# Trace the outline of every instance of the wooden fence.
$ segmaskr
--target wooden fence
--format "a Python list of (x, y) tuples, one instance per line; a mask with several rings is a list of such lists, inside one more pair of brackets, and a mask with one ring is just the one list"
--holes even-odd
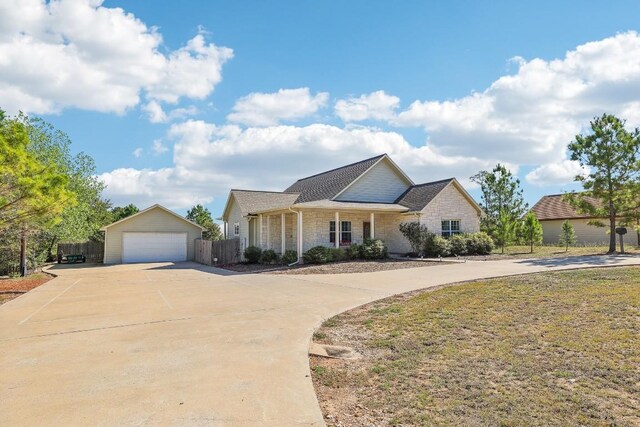
[(58, 256), (80, 254), (86, 257), (87, 262), (103, 262), (104, 250), (104, 243), (102, 242), (86, 241), (88, 242), (76, 243), (58, 243), (58, 247), (57, 252)]
[(220, 265), (237, 263), (241, 261), (240, 240), (236, 238), (234, 239), (213, 241), (198, 239), (195, 240), (195, 260), (199, 263), (209, 265)]

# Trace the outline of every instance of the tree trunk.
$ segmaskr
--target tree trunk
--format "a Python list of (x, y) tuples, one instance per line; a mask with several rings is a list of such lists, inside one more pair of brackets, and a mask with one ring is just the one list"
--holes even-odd
[(611, 254), (616, 252), (616, 234), (615, 230), (616, 226), (616, 216), (614, 212), (610, 210), (610, 236), (609, 249), (608, 253)]
[(26, 232), (23, 230), (21, 233), (20, 258), (20, 274), (23, 278), (27, 275), (27, 271), (26, 248)]

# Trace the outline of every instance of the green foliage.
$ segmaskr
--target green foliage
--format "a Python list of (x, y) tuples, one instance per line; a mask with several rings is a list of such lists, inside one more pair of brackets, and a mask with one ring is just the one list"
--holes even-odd
[(312, 264), (321, 264), (333, 261), (332, 260), (332, 249), (324, 246), (316, 246), (311, 248), (303, 254), (303, 259), (305, 263)]
[(330, 248), (331, 254), (331, 258), (333, 262), (338, 262), (347, 259), (347, 256), (346, 251), (340, 248)]
[(493, 240), (489, 235), (483, 232), (479, 232), (475, 233), (472, 233), (464, 236), (467, 238), (467, 254), (472, 255), (486, 255), (491, 254), (494, 247)]
[(609, 218), (610, 237), (609, 252), (616, 252), (616, 241), (615, 230), (617, 218), (640, 207), (639, 193), (640, 187), (640, 130), (628, 131), (625, 127), (625, 121), (607, 113), (590, 122), (590, 132), (584, 135), (576, 135), (575, 140), (568, 145), (571, 160), (578, 161), (580, 165), (589, 168), (589, 174), (576, 176), (575, 180), (581, 182), (585, 192), (567, 194), (564, 198), (581, 212), (592, 216)]
[(438, 236), (432, 233), (427, 240), (424, 248), (424, 252), (427, 256), (434, 257), (445, 257), (451, 255), (451, 246), (449, 240), (440, 236)]
[(559, 244), (565, 247), (565, 251), (568, 251), (568, 247), (576, 243), (576, 236), (574, 228), (572, 224), (568, 220), (564, 220), (562, 224), (561, 229), (561, 233), (559, 237)]
[(284, 254), (282, 255), (281, 260), (283, 263), (288, 265), (298, 261), (298, 256), (296, 250), (292, 250), (288, 249), (290, 250), (285, 250)]
[(128, 205), (123, 207), (114, 207), (111, 211), (111, 221), (116, 222), (122, 219), (126, 218), (139, 212), (139, 208), (133, 204)]
[(543, 230), (541, 225), (538, 219), (534, 213), (530, 211), (525, 216), (522, 221), (518, 230), (519, 235), (526, 244), (530, 246), (531, 253), (533, 253), (534, 245), (542, 243), (543, 234)]
[(261, 262), (266, 264), (270, 264), (275, 262), (278, 260), (278, 256), (276, 252), (272, 249), (267, 249), (262, 252), (261, 258)]
[(467, 235), (461, 234), (457, 234), (450, 237), (449, 240), (450, 250), (451, 254), (460, 256), (468, 254), (468, 240)]
[(346, 254), (347, 259), (352, 260), (362, 259), (363, 257), (363, 245), (356, 243), (352, 243), (351, 245), (347, 247), (345, 252)]
[(482, 171), (471, 177), (472, 181), (480, 185), (482, 195), (480, 204), (484, 212), (481, 221), (481, 230), (490, 235), (499, 246), (504, 250), (504, 246), (512, 241), (517, 223), (527, 209), (527, 205), (524, 201), (523, 191), (520, 187), (520, 181), (504, 166), (499, 164), (491, 171)]
[(383, 259), (387, 258), (388, 254), (387, 248), (382, 240), (378, 239), (367, 239), (363, 244), (361, 253), (363, 258), (367, 260), (376, 259)]
[(260, 262), (262, 254), (262, 249), (256, 246), (250, 246), (245, 249), (243, 254), (245, 259), (247, 263), (251, 264), (255, 264), (259, 262)]
[(408, 240), (414, 254), (420, 257), (423, 253), (423, 249), (427, 243), (430, 233), (428, 230), (426, 225), (421, 224), (418, 222), (408, 222), (399, 224), (399, 229), (403, 236)]
[(200, 204), (198, 204), (188, 211), (186, 217), (189, 220), (198, 224), (206, 229), (203, 233), (203, 239), (208, 240), (220, 240), (222, 237), (222, 233), (218, 224), (214, 222), (211, 214), (209, 210)]

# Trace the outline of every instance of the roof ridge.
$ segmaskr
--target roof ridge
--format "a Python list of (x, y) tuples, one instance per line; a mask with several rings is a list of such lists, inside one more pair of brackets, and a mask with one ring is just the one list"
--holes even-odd
[(450, 177), (452, 178), (443, 179), (435, 181), (417, 184), (415, 184), (409, 187), (410, 188), (418, 187), (422, 186), (435, 184), (444, 182), (448, 181), (452, 181), (455, 180), (455, 177)]
[(284, 194), (300, 194), (296, 192), (293, 192), (277, 191), (263, 190), (256, 190), (236, 189), (231, 189), (230, 192), (235, 192), (233, 191), (240, 192), (238, 191), (245, 192), (265, 193)]
[(362, 160), (349, 164), (325, 171), (299, 179), (295, 182), (299, 182), (302, 181), (322, 175), (342, 169), (353, 166), (370, 161), (374, 159), (381, 158), (388, 155), (386, 154), (388, 153), (385, 153), (375, 156)]

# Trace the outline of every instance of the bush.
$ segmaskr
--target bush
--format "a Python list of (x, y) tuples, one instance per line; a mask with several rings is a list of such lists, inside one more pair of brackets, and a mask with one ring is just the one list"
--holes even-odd
[(331, 260), (334, 262), (342, 261), (346, 259), (347, 259), (347, 255), (345, 251), (343, 249), (339, 248), (330, 248), (331, 256)]
[(408, 222), (399, 224), (399, 230), (408, 241), (412, 249), (411, 252), (421, 255), (424, 248), (427, 244), (432, 235), (426, 226), (417, 222)]
[(245, 259), (247, 263), (252, 264), (258, 263), (259, 262), (261, 258), (262, 252), (261, 248), (260, 248), (256, 246), (250, 246), (245, 249), (243, 254)]
[(366, 240), (362, 246), (361, 253), (362, 258), (367, 259), (382, 259), (387, 258), (388, 253), (387, 248), (382, 240), (378, 239), (370, 239)]
[(458, 234), (450, 237), (449, 241), (450, 247), (450, 251), (452, 255), (466, 255), (468, 252), (468, 247), (469, 235), (463, 234)]
[(315, 246), (310, 249), (303, 254), (303, 259), (305, 263), (314, 264), (321, 264), (326, 263), (332, 261), (332, 249), (324, 246)]
[(478, 232), (467, 235), (467, 253), (470, 255), (487, 255), (491, 253), (494, 248), (493, 239), (486, 233), (482, 232)]
[(281, 258), (282, 263), (287, 264), (287, 265), (295, 262), (298, 260), (298, 256), (296, 251), (294, 250), (285, 250), (285, 251)]
[(444, 257), (450, 255), (451, 251), (449, 240), (444, 238), (440, 236), (436, 236), (435, 234), (431, 234), (425, 246), (424, 251), (427, 256), (438, 257)]
[(261, 262), (266, 264), (270, 264), (276, 261), (277, 261), (278, 257), (277, 253), (272, 249), (267, 249), (262, 252), (261, 261)]
[(363, 245), (355, 243), (353, 243), (348, 247), (347, 247), (345, 252), (346, 256), (347, 259), (352, 260), (362, 259), (363, 257)]

